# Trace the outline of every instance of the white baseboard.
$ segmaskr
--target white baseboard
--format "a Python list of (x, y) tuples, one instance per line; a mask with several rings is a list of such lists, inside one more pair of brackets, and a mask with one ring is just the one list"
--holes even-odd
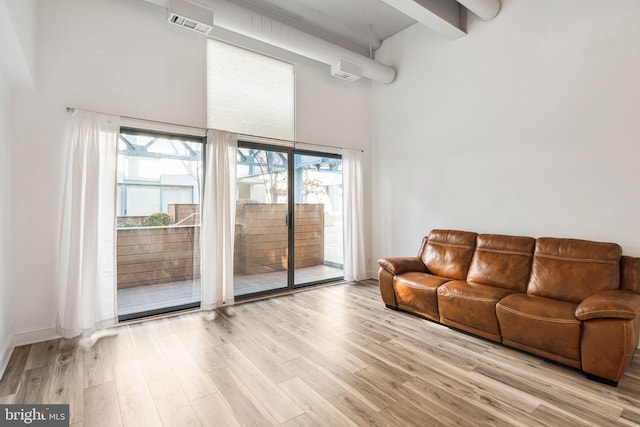
[(12, 354), (13, 350), (18, 346), (60, 338), (56, 331), (56, 326), (49, 326), (51, 327), (39, 328), (35, 328), (19, 332), (8, 338), (0, 350), (0, 379), (3, 376)]
[(15, 333), (13, 337), (12, 343), (14, 347), (60, 338), (60, 336), (56, 331), (55, 325), (43, 328), (36, 328), (30, 329)]
[(11, 339), (8, 339), (0, 349), (0, 379), (3, 376), (9, 361), (14, 348), (11, 344)]

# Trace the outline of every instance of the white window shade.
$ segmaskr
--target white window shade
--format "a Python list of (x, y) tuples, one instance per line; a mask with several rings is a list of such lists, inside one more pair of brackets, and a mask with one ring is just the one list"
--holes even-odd
[(291, 140), (295, 139), (294, 124), (295, 101), (294, 86), (294, 65), (285, 62), (226, 44), (209, 38), (208, 43), (207, 78), (207, 127), (244, 134)]

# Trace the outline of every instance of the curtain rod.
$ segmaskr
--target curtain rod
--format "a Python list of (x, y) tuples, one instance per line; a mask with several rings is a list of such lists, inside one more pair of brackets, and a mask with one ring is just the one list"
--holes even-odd
[[(343, 147), (298, 141), (279, 138), (266, 137), (262, 136), (247, 134), (243, 134), (237, 133), (238, 137), (252, 138), (289, 143), (293, 144), (294, 148), (296, 144), (299, 144), (344, 150), (345, 148)], [(202, 130), (205, 131), (208, 129), (194, 126), (172, 123), (161, 121), (129, 116), (119, 116), (126, 119), (143, 121), (182, 127)], [(67, 106), (65, 111), (73, 113), (77, 108)], [(99, 114), (107, 114), (105, 113), (89, 110), (82, 110)], [(359, 149), (360, 153), (365, 151), (363, 149)]]

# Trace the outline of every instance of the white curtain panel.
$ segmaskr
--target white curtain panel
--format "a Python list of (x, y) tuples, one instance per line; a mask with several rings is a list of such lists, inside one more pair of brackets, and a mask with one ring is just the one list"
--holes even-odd
[(233, 265), (236, 187), (236, 167), (237, 135), (219, 130), (207, 130), (206, 165), (201, 227), (201, 280), (202, 286), (201, 309), (209, 310), (234, 303), (233, 280)]
[(343, 177), (344, 251), (344, 280), (363, 280), (367, 278), (366, 264), (365, 259), (364, 226), (363, 222), (364, 216), (362, 160), (363, 155), (360, 150), (344, 149), (342, 156)]
[(120, 117), (75, 110), (72, 116), (72, 132), (67, 157), (59, 251), (57, 332), (66, 339), (116, 324), (115, 294), (116, 290), (115, 265), (115, 213), (116, 167)]

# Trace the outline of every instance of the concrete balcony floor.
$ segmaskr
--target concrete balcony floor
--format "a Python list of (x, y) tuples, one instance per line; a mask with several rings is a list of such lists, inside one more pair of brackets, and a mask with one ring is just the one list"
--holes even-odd
[[(201, 285), (199, 279), (193, 280), (135, 287), (118, 290), (117, 297), (117, 304), (118, 316), (122, 316), (170, 307), (199, 302), (201, 297)], [(287, 284), (287, 271), (249, 275), (234, 275), (234, 294), (238, 296), (286, 288)], [(296, 269), (295, 274), (295, 283), (299, 284), (334, 279), (343, 275), (343, 269), (324, 265), (319, 265), (311, 267)]]

